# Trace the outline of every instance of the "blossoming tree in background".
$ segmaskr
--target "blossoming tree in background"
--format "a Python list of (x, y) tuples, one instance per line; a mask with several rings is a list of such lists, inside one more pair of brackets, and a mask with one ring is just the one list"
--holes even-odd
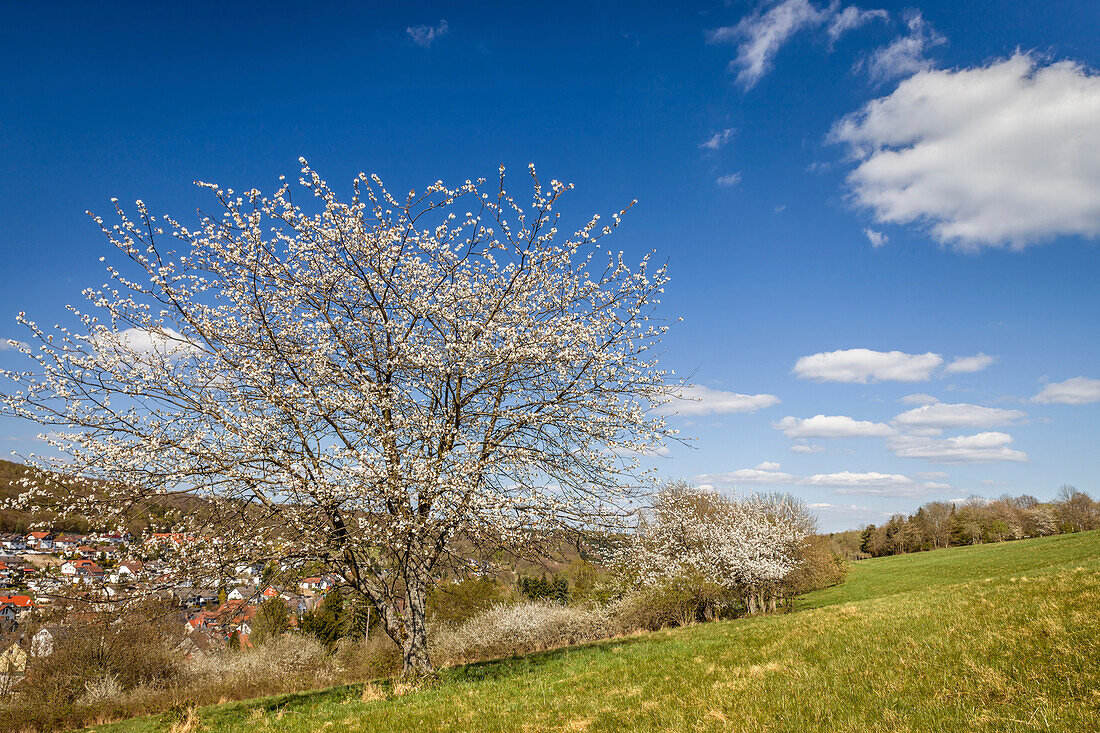
[(118, 525), (154, 505), (173, 508), (177, 572), (199, 578), (242, 560), (321, 561), (346, 586), (367, 596), (403, 653), (406, 673), (428, 672), (425, 593), (457, 547), (521, 545), (556, 529), (586, 527), (619, 520), (642, 476), (636, 460), (672, 434), (648, 409), (666, 397), (666, 377), (651, 352), (667, 326), (649, 319), (666, 281), (665, 267), (650, 270), (648, 255), (634, 268), (598, 242), (620, 222), (621, 211), (605, 226), (595, 217), (571, 236), (560, 237), (554, 204), (571, 186), (534, 180), (530, 205), (520, 206), (501, 185), (486, 193), (481, 180), (450, 189), (438, 182), (399, 201), (375, 177), (357, 176), (351, 200), (344, 204), (304, 161), (300, 183), (310, 206), (294, 201), (288, 182), (269, 198), (254, 190), (239, 194), (205, 183), (221, 209), (191, 230), (173, 218), (157, 218), (139, 200), (135, 219), (116, 205), (118, 225), (98, 224), (128, 262), (108, 267), (113, 283), (85, 291), (91, 312), (73, 310), (80, 327), (45, 330), (21, 315), (34, 345), (17, 345), (36, 362), (4, 396), (5, 412), (50, 426), (44, 437), (64, 458), (32, 460), (41, 471), (20, 500), (29, 508), (53, 496), (48, 469), (85, 481), (88, 491), (73, 495), (62, 509)]
[(798, 566), (803, 543), (816, 529), (816, 520), (800, 501), (786, 495), (752, 495), (742, 498), (735, 498), (696, 488), (682, 482), (672, 482), (663, 487), (654, 497), (651, 509), (644, 514), (625, 551), (624, 561), (642, 582), (651, 583), (683, 577), (698, 577), (740, 596), (749, 614), (765, 610), (765, 603), (774, 612), (782, 581)]

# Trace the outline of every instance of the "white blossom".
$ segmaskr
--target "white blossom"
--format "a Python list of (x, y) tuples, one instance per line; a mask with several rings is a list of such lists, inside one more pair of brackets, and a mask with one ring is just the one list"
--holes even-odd
[[(272, 197), (205, 184), (221, 208), (191, 228), (171, 217), (155, 217), (140, 200), (133, 219), (115, 202), (118, 225), (93, 217), (126, 261), (108, 268), (109, 283), (85, 291), (90, 313), (69, 308), (79, 325), (46, 330), (20, 315), (38, 348), (20, 348), (35, 361), (28, 372), (3, 372), (19, 386), (3, 395), (3, 412), (50, 426), (47, 440), (65, 461), (35, 460), (41, 472), (18, 501), (28, 505), (46, 498), (54, 508), (119, 525), (152, 505), (176, 507), (161, 530), (172, 533), (179, 575), (251, 558), (298, 562), (319, 558), (349, 586), (371, 598), (411, 669), (427, 669), (423, 607), (426, 585), (441, 574), (457, 539), (474, 546), (526, 543), (552, 529), (612, 524), (645, 478), (635, 458), (658, 449), (673, 434), (650, 409), (666, 400), (669, 388), (652, 352), (666, 326), (651, 315), (667, 278), (664, 267), (650, 268), (650, 254), (634, 267), (596, 243), (619, 223), (622, 210), (605, 226), (596, 215), (563, 241), (554, 204), (571, 186), (553, 180), (545, 188), (532, 169), (533, 196), (524, 208), (505, 191), (503, 167), (498, 190), (490, 197), (481, 179), (450, 189), (439, 182), (397, 201), (374, 176), (358, 175), (346, 204), (302, 159), (300, 198), (284, 180)], [(60, 471), (93, 490), (59, 500), (48, 470)]]

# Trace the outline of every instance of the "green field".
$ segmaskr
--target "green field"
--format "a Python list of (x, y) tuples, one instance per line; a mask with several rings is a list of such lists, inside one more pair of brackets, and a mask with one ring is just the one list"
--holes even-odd
[[(203, 708), (185, 729), (216, 731), (622, 731), (1077, 731), (1100, 730), (1100, 531), (870, 560), (855, 565), (846, 584), (806, 596), (797, 613), (712, 623), (442, 671), (437, 682), (399, 695), (386, 684), (371, 685), (367, 701), (359, 685)], [(167, 730), (173, 721), (158, 715), (94, 728), (113, 732)]]

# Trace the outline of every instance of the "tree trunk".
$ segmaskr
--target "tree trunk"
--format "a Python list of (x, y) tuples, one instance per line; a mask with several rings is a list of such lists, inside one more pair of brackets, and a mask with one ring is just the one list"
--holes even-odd
[(746, 595), (745, 600), (746, 610), (748, 615), (753, 615), (756, 611), (755, 602), (755, 598), (754, 594), (750, 592)]
[(402, 675), (416, 677), (431, 674), (433, 667), (429, 657), (426, 623), (426, 587), (420, 580), (409, 578), (407, 587), (404, 626), (401, 642), (403, 657)]
[(769, 597), (769, 612), (774, 614), (776, 611), (777, 598), (774, 594)]

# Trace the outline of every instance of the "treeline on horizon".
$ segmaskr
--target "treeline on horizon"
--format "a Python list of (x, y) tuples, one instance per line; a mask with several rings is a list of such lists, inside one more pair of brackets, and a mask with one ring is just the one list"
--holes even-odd
[(832, 535), (833, 539), (854, 559), (877, 557), (930, 550), (1100, 529), (1100, 504), (1087, 493), (1064, 484), (1053, 501), (1043, 502), (1030, 495), (1004, 496), (992, 500), (974, 497), (963, 502), (935, 501), (927, 503), (910, 515), (896, 514), (882, 525), (870, 524), (860, 529)]

